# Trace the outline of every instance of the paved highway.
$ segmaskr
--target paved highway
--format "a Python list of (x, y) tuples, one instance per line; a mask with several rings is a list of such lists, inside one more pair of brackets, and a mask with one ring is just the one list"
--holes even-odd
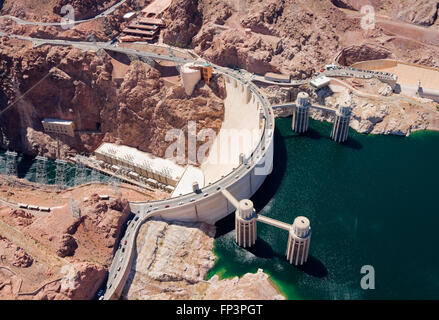
[[(311, 104), (310, 107), (318, 110), (328, 112), (335, 113), (336, 111), (336, 109), (328, 107), (321, 105), (315, 104)], [(287, 103), (275, 105), (272, 105), (272, 108), (275, 109), (291, 108), (291, 107), (295, 106), (295, 102), (291, 102)]]

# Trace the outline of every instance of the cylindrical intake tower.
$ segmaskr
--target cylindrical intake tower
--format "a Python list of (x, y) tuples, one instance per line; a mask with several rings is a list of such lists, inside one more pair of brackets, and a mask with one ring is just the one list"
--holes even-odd
[(236, 241), (239, 246), (244, 247), (250, 247), (255, 244), (257, 235), (256, 227), (257, 223), (256, 216), (253, 206), (253, 201), (246, 199), (244, 199), (239, 202), (239, 208), (237, 208), (235, 215), (235, 223)]
[(351, 108), (347, 106), (338, 106), (338, 110), (336, 111), (334, 123), (332, 132), (331, 137), (333, 140), (339, 143), (345, 142), (348, 138), (349, 125), (351, 114)]
[(309, 115), (309, 107), (310, 109), (309, 95), (305, 92), (299, 92), (297, 97), (292, 120), (292, 130), (297, 133), (302, 133), (308, 131)]
[(309, 250), (311, 236), (311, 232), (310, 223), (307, 217), (300, 216), (295, 219), (289, 231), (289, 236), (287, 248), (286, 253), (287, 259), (291, 264), (298, 265), (302, 265), (307, 261)]

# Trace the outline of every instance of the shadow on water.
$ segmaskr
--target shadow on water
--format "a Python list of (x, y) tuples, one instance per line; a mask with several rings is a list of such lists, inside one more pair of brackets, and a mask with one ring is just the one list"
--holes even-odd
[(352, 149), (359, 150), (363, 148), (362, 144), (357, 140), (353, 138), (349, 137), (347, 141), (344, 143), (342, 144), (345, 146)]
[(301, 266), (297, 266), (297, 270), (298, 269), (313, 277), (322, 278), (327, 277), (328, 273), (328, 271), (324, 264), (319, 260), (311, 255), (309, 255), (308, 258), (307, 262), (303, 265)]
[(244, 249), (256, 256), (256, 257), (266, 259), (271, 259), (273, 258), (275, 254), (272, 248), (267, 242), (260, 238), (257, 238), (256, 242), (255, 243), (252, 247)]
[(273, 168), (272, 173), (268, 175), (264, 182), (257, 192), (253, 196), (251, 199), (253, 201), (256, 211), (262, 210), (274, 196), (281, 184), (283, 178), (285, 174), (287, 166), (287, 153), (285, 143), (283, 138), (280, 133), (276, 127), (274, 135), (274, 145)]
[(246, 250), (254, 255), (259, 258), (266, 259), (271, 259), (276, 258), (281, 261), (285, 261), (292, 268), (296, 268), (300, 270), (310, 276), (317, 278), (324, 278), (328, 276), (328, 271), (324, 264), (314, 256), (310, 255), (309, 254), (307, 262), (303, 265), (299, 266), (295, 266), (291, 265), (286, 261), (286, 257), (284, 255), (277, 253), (272, 249), (271, 245), (262, 239), (261, 238), (257, 238), (255, 245), (249, 248), (241, 248), (242, 250)]
[(33, 164), (35, 160), (35, 156), (25, 155), (23, 154), (19, 160), (17, 162), (17, 172), (18, 178), (25, 178), (29, 171), (30, 171)]
[[(273, 171), (265, 180), (263, 184), (251, 199), (257, 212), (263, 209), (276, 193), (280, 185), (286, 170), (287, 153), (283, 138), (276, 127), (274, 134), (274, 150)], [(229, 214), (228, 216), (216, 222), (216, 233), (215, 238), (218, 238), (235, 229), (235, 214)]]
[(319, 140), (325, 137), (318, 132), (318, 131), (310, 127), (309, 127), (307, 131), (304, 133), (299, 134), (291, 131), (291, 133), (283, 137), (283, 139), (289, 139), (305, 137), (308, 138), (315, 140)]

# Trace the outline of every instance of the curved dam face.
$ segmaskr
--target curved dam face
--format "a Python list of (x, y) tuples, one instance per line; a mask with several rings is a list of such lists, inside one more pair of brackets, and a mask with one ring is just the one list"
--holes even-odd
[[(200, 221), (212, 224), (235, 211), (235, 207), (226, 199), (221, 191), (226, 190), (237, 200), (248, 199), (258, 190), (273, 167), (274, 138), (274, 115), (271, 106), (255, 85), (246, 81), (236, 74), (226, 69), (215, 66), (214, 69), (225, 77), (226, 82), (227, 98), (225, 102), (226, 113), (224, 122), (219, 134), (213, 142), (208, 158), (201, 166), (206, 173), (207, 180), (203, 188), (188, 194), (165, 200), (152, 202), (130, 202), (131, 210), (141, 218), (131, 223), (131, 232), (124, 235), (127, 249), (125, 251), (117, 250), (111, 268), (104, 299), (114, 299), (120, 297), (122, 291), (127, 280), (136, 249), (136, 238), (142, 224), (152, 217), (158, 217), (166, 220), (187, 221), (195, 222)], [(236, 143), (236, 136), (242, 147), (235, 147), (225, 163), (219, 160), (215, 161), (215, 154), (224, 155), (225, 151), (220, 148), (229, 147), (231, 143)], [(251, 130), (253, 139), (248, 139), (246, 130), (237, 136), (227, 131), (229, 129)], [(228, 137), (224, 143), (221, 139), (221, 130)], [(120, 260), (119, 270), (116, 268)]]
[(238, 200), (250, 198), (257, 191), (264, 181), (267, 175), (271, 173), (273, 162), (273, 144), (274, 118), (270, 105), (258, 91), (257, 87), (225, 71), (221, 76), (225, 77), (227, 96), (225, 103), (225, 116), (220, 132), (215, 138), (209, 150), (209, 154), (201, 165), (205, 180), (205, 187), (195, 192), (166, 200), (148, 203), (130, 203), (133, 212), (146, 212), (163, 209), (163, 205), (171, 203), (171, 205), (155, 216), (168, 220), (187, 221), (200, 221), (212, 224), (235, 211), (235, 207), (222, 195), (221, 190), (226, 189)]

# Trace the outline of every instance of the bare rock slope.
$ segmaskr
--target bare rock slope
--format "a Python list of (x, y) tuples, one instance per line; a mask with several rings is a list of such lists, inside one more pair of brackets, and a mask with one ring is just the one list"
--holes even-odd
[(0, 43), (0, 109), (9, 108), (0, 120), (0, 129), (1, 147), (13, 149), (30, 154), (38, 154), (52, 157), (56, 156), (56, 136), (44, 132), (40, 121), (45, 118), (59, 118), (74, 121), (76, 131), (75, 136), (60, 135), (61, 156), (71, 153), (82, 152), (92, 152), (103, 141), (118, 142), (160, 156), (173, 141), (165, 141), (166, 132), (171, 128), (186, 130), (188, 121), (198, 121), (199, 130), (209, 128), (219, 132), (224, 114), (224, 84), (221, 79), (209, 87), (202, 81), (191, 98), (184, 94), (181, 84), (167, 89), (162, 81), (160, 71), (142, 62), (138, 61), (132, 63), (120, 87), (112, 79), (113, 66), (110, 57), (104, 52), (83, 52), (73, 48), (44, 46), (35, 48), (24, 42), (1, 38)]
[(226, 299), (285, 299), (277, 291), (262, 270), (255, 274), (247, 274), (240, 278), (220, 280), (215, 276), (206, 282), (205, 277), (214, 264), (215, 257), (212, 251), (215, 231), (215, 227), (204, 223), (169, 223), (158, 220), (147, 221), (141, 228), (137, 240), (137, 253), (126, 285), (123, 291), (123, 297), (127, 299)]

